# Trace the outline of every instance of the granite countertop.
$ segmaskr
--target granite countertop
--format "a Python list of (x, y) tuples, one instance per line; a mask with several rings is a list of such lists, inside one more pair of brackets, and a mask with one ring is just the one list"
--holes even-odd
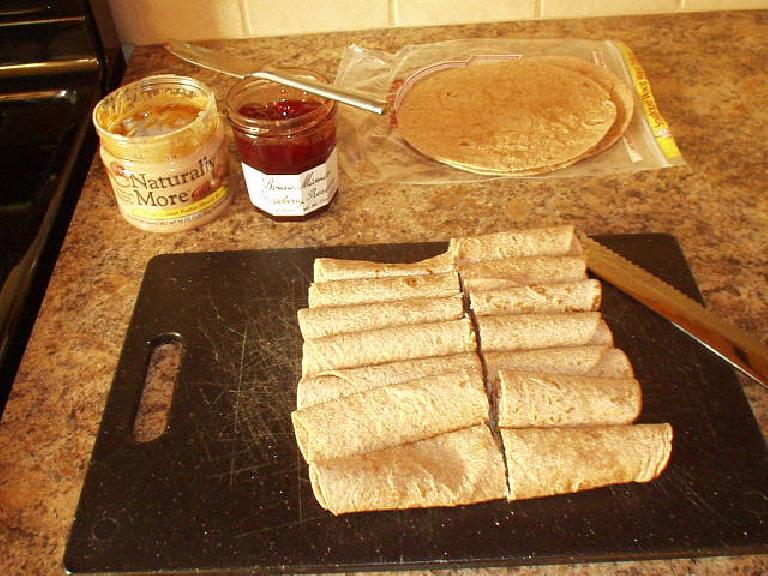
[[(513, 228), (572, 223), (591, 234), (658, 231), (677, 236), (708, 306), (764, 340), (768, 339), (768, 201), (766, 175), (768, 144), (768, 68), (768, 12), (728, 12), (401, 29), (214, 42), (210, 45), (253, 57), (256, 62), (303, 66), (333, 76), (344, 48), (352, 43), (395, 52), (401, 45), (471, 37), (559, 37), (610, 38), (626, 42), (635, 52), (651, 80), (656, 99), (686, 159), (687, 166), (651, 172), (597, 178), (493, 181), (481, 184), (426, 186), (402, 185), (357, 185), (342, 176), (340, 196), (328, 213), (304, 223), (276, 223), (258, 214), (249, 204), (239, 173), (233, 178), (234, 204), (223, 217), (197, 230), (162, 236), (138, 231), (122, 220), (100, 163), (94, 161), (0, 426), (0, 566), (4, 574), (61, 574), (64, 548), (93, 444), (144, 269), (150, 257), (159, 253), (435, 240)], [(532, 574), (755, 574), (768, 572), (768, 555), (531, 568)], [(223, 96), (231, 80), (180, 62), (157, 46), (137, 48), (129, 64), (126, 82), (153, 73), (171, 72), (197, 76)], [(763, 389), (744, 378), (743, 385), (764, 434), (768, 431), (768, 397)], [(519, 573), (516, 569), (487, 569), (488, 572)]]

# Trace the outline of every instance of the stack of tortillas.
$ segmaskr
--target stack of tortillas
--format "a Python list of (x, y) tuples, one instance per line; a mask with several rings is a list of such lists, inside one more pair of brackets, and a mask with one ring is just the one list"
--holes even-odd
[(626, 84), (605, 68), (579, 58), (562, 56), (542, 56), (482, 63), (438, 70), (409, 85), (399, 99), (396, 115), (399, 133), (412, 147), (430, 158), (463, 170), (492, 175), (536, 175), (559, 169), (607, 150), (619, 140), (629, 126), (633, 110), (632, 92)]
[(297, 408), (292, 415), (298, 445), (308, 464), (313, 491), (321, 505), (336, 514), (358, 511), (469, 504), (496, 499), (519, 499), (570, 492), (616, 483), (649, 481), (663, 470), (670, 455), (672, 431), (668, 424), (632, 424), (641, 410), (641, 391), (626, 354), (613, 347), (611, 332), (599, 313), (600, 284), (587, 278), (584, 258), (571, 226), (454, 239), (447, 253), (409, 265), (326, 259), (315, 260), (315, 281), (309, 288), (309, 306), (297, 313), (304, 340), (301, 380), (297, 389)]

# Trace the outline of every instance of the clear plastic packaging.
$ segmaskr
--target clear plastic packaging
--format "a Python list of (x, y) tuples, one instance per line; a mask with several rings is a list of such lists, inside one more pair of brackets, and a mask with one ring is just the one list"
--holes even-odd
[[(341, 167), (354, 182), (447, 183), (474, 182), (503, 178), (552, 178), (607, 175), (652, 170), (686, 164), (656, 104), (645, 72), (630, 49), (624, 44), (608, 40), (560, 39), (463, 39), (430, 44), (405, 46), (396, 53), (368, 50), (356, 45), (349, 46), (343, 56), (335, 82), (338, 86), (357, 89), (389, 99), (396, 104), (388, 115), (380, 116), (343, 106), (339, 119), (339, 159)], [(461, 170), (435, 161), (417, 152), (399, 136), (396, 126), (396, 105), (399, 90), (416, 76), (436, 67), (462, 65), (477, 59), (525, 58), (527, 56), (564, 56), (575, 57), (603, 66), (632, 88), (634, 103), (633, 120), (620, 141), (606, 151), (562, 169), (535, 176), (485, 175)]]

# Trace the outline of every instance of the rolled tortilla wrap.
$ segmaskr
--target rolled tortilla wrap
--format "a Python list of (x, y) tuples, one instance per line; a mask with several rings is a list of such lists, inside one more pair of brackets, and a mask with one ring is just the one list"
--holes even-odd
[(571, 253), (580, 253), (582, 249), (575, 234), (573, 226), (568, 225), (545, 228), (529, 229), (451, 239), (449, 250), (458, 261), (464, 261), (475, 262), (524, 256), (545, 255), (555, 255)]
[(377, 302), (343, 306), (334, 306), (299, 309), (297, 315), (302, 334), (305, 339), (325, 337), (343, 333), (357, 332), (401, 325), (461, 319), (464, 315), (463, 298), (460, 293), (453, 296), (434, 298), (417, 298), (385, 302)]
[(422, 358), (369, 366), (328, 371), (301, 379), (297, 387), (297, 408), (302, 408), (336, 399), (382, 386), (397, 384), (438, 374), (453, 373), (468, 373), (482, 377), (482, 366), (478, 355), (474, 351), (452, 355)]
[[(576, 282), (586, 280), (586, 262), (582, 256), (564, 255), (562, 256), (544, 256), (526, 257), (470, 263), (459, 266), (459, 271), (466, 291), (480, 290), (485, 280), (485, 285), (514, 286), (520, 286), (534, 284), (548, 284), (566, 282)], [(491, 284), (490, 280), (495, 280), (496, 284)]]
[(672, 447), (673, 430), (667, 423), (585, 427), (500, 429), (507, 465), (510, 500), (521, 499), (575, 492), (614, 484), (630, 482), (647, 482), (657, 477), (667, 465)]
[(355, 278), (310, 284), (308, 292), (308, 304), (310, 308), (322, 306), (338, 306), (426, 297), (442, 297), (454, 295), (460, 292), (457, 272), (424, 275), (372, 278)]
[(337, 515), (345, 513), (378, 510), (465, 505), (504, 498), (507, 492), (504, 466), (501, 453), (486, 425), (479, 425), (412, 443), (340, 459), (310, 463), (309, 474), (315, 496), (322, 507)]
[(482, 291), (470, 291), (470, 308), (478, 315), (533, 313), (548, 312), (566, 312), (595, 311), (599, 309), (601, 300), (601, 283), (593, 278), (579, 282), (572, 282), (552, 284), (541, 284), (502, 289)]
[(500, 369), (544, 373), (581, 374), (600, 377), (633, 378), (634, 374), (630, 361), (623, 351), (606, 345), (588, 345), (557, 348), (507, 351), (488, 351), (483, 354), (489, 380), (496, 380)]
[(303, 342), (302, 376), (319, 373), (330, 370), (370, 365), (412, 359), (474, 351), (476, 347), (474, 333), (468, 318), (457, 320), (393, 327), (308, 340)]
[(560, 313), (478, 316), (477, 320), (482, 351), (530, 349), (597, 344), (612, 345), (612, 336), (610, 330), (599, 312), (581, 312), (577, 313)]
[(450, 272), (456, 270), (452, 254), (446, 252), (427, 259), (411, 263), (381, 263), (369, 261), (336, 259), (328, 258), (317, 258), (314, 262), (314, 282), (318, 283), (334, 280), (357, 278), (372, 278), (442, 273)]
[(518, 287), (525, 285), (520, 283), (519, 279), (505, 278), (500, 278), (466, 278), (462, 279), (463, 288), (466, 293), (471, 294), (476, 291), (500, 290)]
[(332, 401), (293, 411), (291, 415), (298, 445), (306, 460), (311, 462), (378, 450), (388, 447), (487, 422), (489, 408), (482, 378), (475, 375), (441, 374), (410, 382), (372, 389)]
[(580, 375), (522, 373), (501, 370), (495, 390), (498, 410), (498, 426), (511, 428), (625, 424), (633, 422), (640, 414), (642, 399), (639, 382), (633, 378), (602, 378)]

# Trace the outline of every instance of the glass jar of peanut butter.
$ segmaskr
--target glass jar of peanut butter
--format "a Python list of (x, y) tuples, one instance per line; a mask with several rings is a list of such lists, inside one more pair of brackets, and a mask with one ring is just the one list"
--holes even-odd
[(100, 152), (121, 213), (128, 222), (143, 230), (158, 232), (175, 232), (197, 227), (217, 217), (228, 205), (231, 197), (228, 185), (228, 152), (214, 94), (206, 85), (192, 78), (174, 75), (150, 76), (122, 87), (106, 96), (94, 109), (93, 121), (101, 140)]

